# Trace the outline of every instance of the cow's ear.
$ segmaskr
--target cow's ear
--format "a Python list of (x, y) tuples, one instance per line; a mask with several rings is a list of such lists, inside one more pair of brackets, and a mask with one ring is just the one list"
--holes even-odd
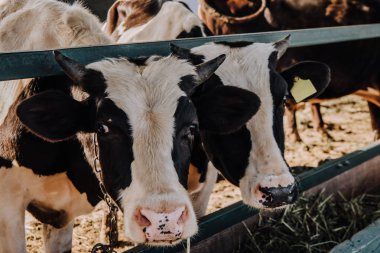
[(75, 100), (70, 96), (59, 91), (47, 91), (33, 96), (21, 102), (17, 108), (16, 113), (22, 124), (33, 133), (41, 138), (50, 142), (59, 142), (73, 137), (78, 131), (91, 131), (93, 123), (93, 114), (94, 114), (87, 103), (82, 103)]
[(222, 86), (216, 88), (209, 92), (203, 94), (192, 99), (193, 102), (196, 108), (198, 117), (200, 130), (221, 134), (227, 134), (236, 131), (242, 127), (258, 110), (261, 102), (257, 95), (249, 91), (239, 88), (231, 86)]
[(320, 62), (310, 61), (306, 61), (295, 64), (281, 73), (281, 74), (288, 84), (289, 93), (293, 99), (297, 102), (305, 101), (305, 100), (319, 96), (327, 87), (330, 82), (331, 75), (330, 72), (330, 68), (325, 64)]
[(108, 11), (107, 18), (105, 26), (105, 32), (111, 35), (120, 24), (122, 22), (126, 19), (127, 15), (127, 4), (125, 0), (117, 0), (111, 7)]

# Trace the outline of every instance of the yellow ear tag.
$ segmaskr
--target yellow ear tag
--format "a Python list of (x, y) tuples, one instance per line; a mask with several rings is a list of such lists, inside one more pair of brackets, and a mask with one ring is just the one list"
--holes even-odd
[(297, 103), (314, 94), (318, 92), (317, 91), (310, 79), (304, 80), (297, 76), (295, 77), (294, 78), (294, 82), (293, 86), (290, 91), (291, 94)]

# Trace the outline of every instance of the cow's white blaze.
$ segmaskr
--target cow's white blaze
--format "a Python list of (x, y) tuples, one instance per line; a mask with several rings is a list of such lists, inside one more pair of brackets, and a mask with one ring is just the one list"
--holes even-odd
[(254, 43), (246, 47), (232, 48), (222, 45), (209, 44), (192, 49), (193, 53), (205, 56), (205, 60), (209, 60), (221, 53), (226, 54), (227, 58), (215, 73), (220, 77), (224, 85), (236, 86), (253, 92), (258, 95), (261, 101), (261, 105), (258, 111), (248, 122), (246, 126), (250, 133), (252, 145), (245, 174), (239, 183), (240, 188), (243, 200), (246, 204), (259, 208), (264, 208), (263, 204), (258, 201), (263, 200), (263, 193), (259, 191), (259, 187), (276, 187), (280, 186), (285, 187), (294, 183), (294, 178), (291, 174), (287, 165), (276, 142), (273, 131), (273, 99), (271, 94), (270, 81), (269, 60), (270, 55), (276, 50), (272, 44), (260, 43)]
[(127, 114), (132, 131), (134, 160), (131, 166), (132, 180), (131, 185), (120, 193), (121, 202), (124, 209), (125, 228), (126, 236), (136, 242), (146, 242), (145, 236), (135, 219), (135, 212), (140, 208), (146, 208), (156, 212), (169, 213), (182, 206), (186, 207), (189, 216), (185, 223), (182, 238), (193, 235), (197, 230), (196, 218), (187, 192), (180, 183), (174, 165), (171, 154), (173, 146), (173, 137), (175, 133), (174, 116), (179, 98), (186, 95), (178, 86), (181, 77), (195, 73), (194, 67), (185, 61), (170, 56), (156, 61), (148, 60), (145, 66), (137, 66), (130, 63), (125, 59), (115, 61), (103, 61), (88, 65), (88, 67), (102, 72), (106, 80), (108, 97), (121, 109)]

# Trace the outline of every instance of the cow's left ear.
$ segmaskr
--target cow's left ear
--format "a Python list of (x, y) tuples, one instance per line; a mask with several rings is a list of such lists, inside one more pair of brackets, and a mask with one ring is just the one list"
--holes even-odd
[(200, 130), (221, 134), (227, 134), (236, 131), (242, 127), (258, 110), (261, 102), (257, 95), (247, 90), (231, 86), (221, 86), (197, 97), (192, 99), (197, 111)]
[(17, 108), (16, 113), (22, 124), (34, 134), (43, 139), (50, 142), (57, 142), (66, 140), (74, 136), (78, 131), (91, 131), (93, 123), (94, 113), (90, 109), (90, 105), (84, 102), (79, 102), (75, 100), (70, 96), (59, 91), (46, 91), (28, 98), (20, 103)]
[(297, 103), (312, 98), (319, 96), (327, 87), (330, 82), (331, 74), (329, 66), (321, 62), (311, 61), (306, 61), (295, 64), (281, 73), (282, 77), (285, 79), (288, 84), (288, 91), (291, 96)]
[(127, 1), (123, 0), (117, 0), (111, 7), (108, 11), (107, 18), (105, 26), (105, 32), (109, 34), (110, 35), (112, 35), (115, 30), (120, 24), (122, 22), (126, 19), (127, 13)]

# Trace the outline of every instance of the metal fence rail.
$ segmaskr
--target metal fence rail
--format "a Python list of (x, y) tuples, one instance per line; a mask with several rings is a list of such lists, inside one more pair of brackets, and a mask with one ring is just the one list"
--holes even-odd
[[(170, 53), (169, 42), (172, 42), (180, 46), (189, 48), (201, 45), (208, 42), (219, 41), (238, 41), (273, 42), (291, 34), (291, 47), (296, 47), (326, 44), (356, 40), (369, 39), (380, 37), (380, 24), (371, 24), (369, 25), (361, 25), (341, 27), (320, 28), (260, 33), (222, 36), (216, 36), (204, 38), (183, 39), (179, 40), (128, 44), (62, 49), (65, 54), (85, 64), (107, 57), (133, 57), (156, 54), (161, 55), (166, 55)], [(11, 53), (0, 53), (0, 81), (7, 80), (27, 78), (60, 74), (61, 70), (52, 57), (51, 50), (47, 51), (42, 51)]]

